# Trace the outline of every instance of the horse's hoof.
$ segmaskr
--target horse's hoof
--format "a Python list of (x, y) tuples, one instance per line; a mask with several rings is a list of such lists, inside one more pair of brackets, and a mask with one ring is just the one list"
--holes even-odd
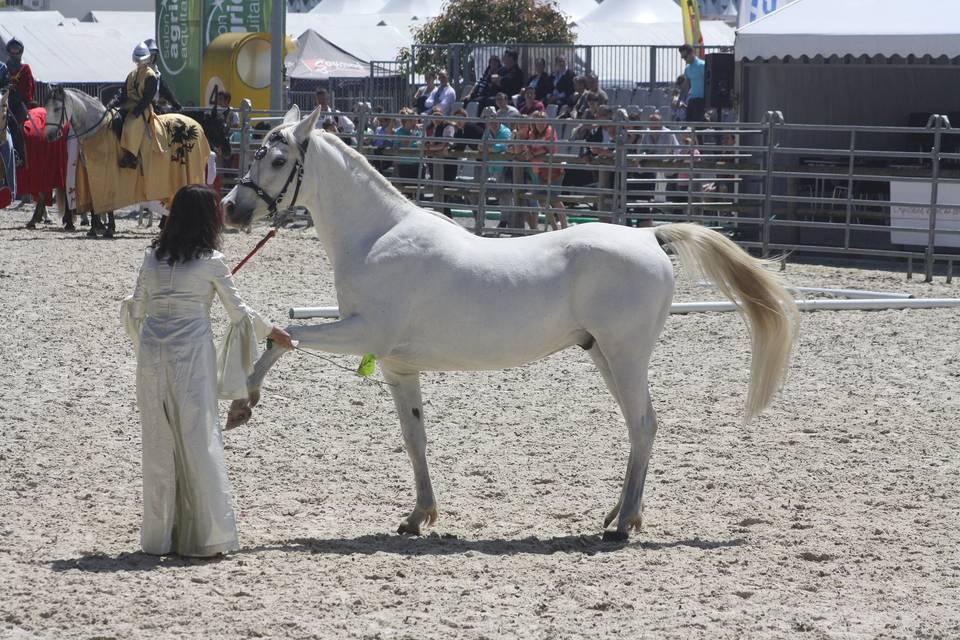
[(86, 237), (91, 238), (97, 238), (97, 234), (96, 229), (92, 228), (86, 232)]
[(400, 535), (420, 536), (420, 529), (419, 525), (415, 526), (411, 525), (405, 522), (399, 525), (397, 532)]
[(103, 237), (106, 238), (110, 239), (114, 238), (114, 233), (112, 230), (108, 229), (104, 232)]
[(64, 226), (64, 231), (70, 232), (74, 232), (77, 230), (76, 229), (75, 225), (71, 224)]
[(261, 396), (260, 389), (250, 390), (248, 393), (248, 400), (250, 408), (258, 406), (259, 401)]
[(32, 222), (28, 222), (25, 226), (26, 229), (36, 229), (36, 223)]
[(607, 542), (621, 543), (629, 541), (629, 536), (628, 532), (616, 530), (605, 530), (602, 535), (602, 541)]
[(229, 409), (226, 424), (223, 430), (231, 430), (242, 425), (247, 423), (252, 418), (252, 409), (241, 401), (234, 401)]

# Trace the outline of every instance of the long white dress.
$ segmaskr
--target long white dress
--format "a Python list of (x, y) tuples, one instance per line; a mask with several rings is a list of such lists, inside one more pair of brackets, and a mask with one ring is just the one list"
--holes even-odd
[[(257, 341), (266, 337), (272, 326), (243, 302), (221, 253), (215, 251), (206, 256), (172, 265), (155, 257), (152, 249), (147, 250), (139, 271), (133, 295), (122, 302), (122, 322), (137, 351), (137, 398), (142, 422), (143, 476), (143, 518), (140, 543), (145, 553), (162, 555), (173, 552), (189, 556), (208, 556), (239, 548), (229, 482), (226, 474), (217, 399), (246, 398), (246, 380), (257, 357)], [(226, 308), (231, 324), (217, 355), (211, 330), (209, 312), (215, 292)]]

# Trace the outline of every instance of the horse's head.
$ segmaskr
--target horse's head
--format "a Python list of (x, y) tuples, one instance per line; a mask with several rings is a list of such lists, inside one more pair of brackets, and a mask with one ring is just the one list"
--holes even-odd
[(287, 112), (281, 125), (275, 128), (265, 137), (264, 142), (255, 154), (248, 172), (222, 200), (222, 205), (225, 215), (225, 222), (228, 226), (245, 227), (257, 220), (293, 205), (300, 190), (303, 176), (303, 164), (308, 143), (320, 113), (316, 110), (301, 121), (299, 108), (295, 105)]
[(67, 112), (66, 97), (65, 92), (63, 87), (54, 85), (51, 90), (45, 104), (47, 118), (44, 133), (47, 141), (52, 142), (58, 139), (64, 134), (64, 130), (68, 123), (70, 118)]

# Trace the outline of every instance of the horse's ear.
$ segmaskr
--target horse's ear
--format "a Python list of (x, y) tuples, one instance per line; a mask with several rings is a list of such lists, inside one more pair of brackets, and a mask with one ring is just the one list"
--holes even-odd
[(294, 104), (288, 111), (285, 115), (283, 120), (283, 124), (286, 125), (300, 121), (301, 117), (300, 109), (298, 105)]
[(319, 107), (298, 123), (294, 130), (294, 137), (299, 144), (302, 144), (309, 139), (316, 126), (320, 113)]

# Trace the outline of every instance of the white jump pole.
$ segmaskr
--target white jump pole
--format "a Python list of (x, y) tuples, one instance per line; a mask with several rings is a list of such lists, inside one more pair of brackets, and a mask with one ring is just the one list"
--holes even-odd
[[(853, 289), (810, 287), (802, 287), (786, 286), (787, 290), (798, 293), (814, 293), (852, 299), (910, 299), (914, 298), (913, 294), (894, 292), (887, 292)], [(713, 287), (713, 284), (709, 282), (699, 282), (697, 286), (706, 287)]]
[[(938, 298), (925, 299), (883, 298), (870, 298), (872, 299), (816, 300), (795, 300), (800, 311), (837, 310), (878, 310), (923, 309), (960, 307), (960, 299)], [(671, 314), (681, 314), (705, 312), (727, 312), (736, 310), (734, 303), (726, 301), (709, 301), (701, 302), (673, 303), (671, 307)], [(327, 318), (339, 318), (339, 307), (330, 307), (297, 307), (289, 309), (289, 318), (294, 319)]]

